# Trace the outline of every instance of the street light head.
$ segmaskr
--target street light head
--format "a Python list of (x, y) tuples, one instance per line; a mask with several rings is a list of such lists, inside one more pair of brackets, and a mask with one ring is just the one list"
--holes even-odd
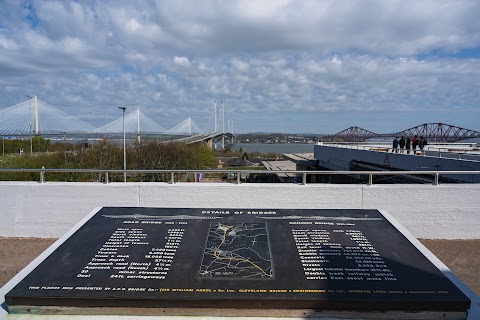
[(126, 107), (117, 107), (118, 109), (122, 109), (124, 112), (126, 109)]

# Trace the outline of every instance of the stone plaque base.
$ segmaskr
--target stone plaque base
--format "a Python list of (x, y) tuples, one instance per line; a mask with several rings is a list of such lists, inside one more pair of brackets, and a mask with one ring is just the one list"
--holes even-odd
[(132, 307), (124, 308), (119, 307), (111, 308), (97, 308), (93, 307), (85, 308), (41, 306), (16, 306), (12, 308), (11, 313), (18, 314), (53, 315), (83, 315), (87, 316), (91, 315), (154, 316), (172, 316), (177, 317), (181, 316), (222, 317), (256, 317), (279, 318), (296, 318), (300, 319), (309, 318), (332, 320), (341, 319), (390, 320), (396, 319), (401, 320), (407, 319), (426, 320), (451, 320), (466, 319), (467, 312), (454, 311), (355, 311), (296, 309), (260, 309), (238, 308), (130, 308)]
[(10, 313), (45, 314), (96, 314), (238, 316), (259, 316), (382, 319), (465, 319), (471, 301), (394, 226), (378, 210), (231, 209), (103, 208), (85, 223), (5, 296)]

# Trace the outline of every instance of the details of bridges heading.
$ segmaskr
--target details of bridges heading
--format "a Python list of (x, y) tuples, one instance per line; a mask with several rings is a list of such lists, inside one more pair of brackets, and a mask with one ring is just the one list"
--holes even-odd
[(469, 308), (470, 300), (414, 246), (378, 210), (219, 209), (136, 208), (102, 208), (24, 279), (6, 295), (7, 306), (13, 309), (17, 306), (105, 307), (210, 308), (302, 309), (307, 308), (338, 310), (438, 310), (463, 311)]

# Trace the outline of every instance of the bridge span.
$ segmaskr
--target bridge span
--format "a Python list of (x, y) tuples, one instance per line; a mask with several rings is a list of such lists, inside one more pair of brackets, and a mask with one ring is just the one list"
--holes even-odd
[(322, 137), (321, 141), (329, 142), (336, 140), (341, 140), (347, 142), (362, 142), (372, 138), (403, 136), (412, 138), (414, 135), (423, 136), (430, 142), (446, 142), (450, 143), (472, 138), (480, 138), (480, 131), (477, 131), (442, 123), (426, 123), (414, 127), (397, 132), (389, 133), (377, 133), (355, 126), (348, 128), (332, 135)]
[(225, 142), (233, 142), (234, 136), (232, 133), (227, 133), (220, 132), (216, 133), (204, 133), (177, 139), (172, 141), (187, 144), (204, 143), (212, 149), (218, 145), (222, 144), (221, 147), (224, 148)]

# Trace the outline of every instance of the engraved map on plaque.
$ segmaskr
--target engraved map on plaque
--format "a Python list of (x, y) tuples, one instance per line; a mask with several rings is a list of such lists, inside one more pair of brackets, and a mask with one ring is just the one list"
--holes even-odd
[(267, 228), (265, 223), (242, 223), (226, 224), (218, 222), (211, 223), (199, 273), (199, 277), (206, 278), (250, 279), (269, 278), (273, 278), (273, 274), (272, 261), (270, 255), (270, 248), (268, 240)]
[(294, 209), (249, 209), (117, 208), (109, 207), (97, 212), (6, 295), (6, 302), (10, 310), (32, 310), (29, 306), (70, 307), (192, 308), (303, 309), (326, 310), (417, 310), (467, 311), (471, 301), (392, 224), (377, 210), (324, 209), (320, 210)]

